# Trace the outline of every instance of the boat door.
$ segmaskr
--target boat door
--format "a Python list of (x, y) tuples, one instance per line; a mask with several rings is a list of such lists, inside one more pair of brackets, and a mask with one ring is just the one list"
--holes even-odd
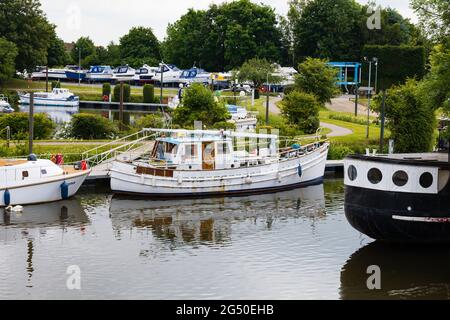
[(202, 169), (205, 170), (214, 170), (215, 168), (215, 149), (214, 142), (203, 142), (202, 145)]

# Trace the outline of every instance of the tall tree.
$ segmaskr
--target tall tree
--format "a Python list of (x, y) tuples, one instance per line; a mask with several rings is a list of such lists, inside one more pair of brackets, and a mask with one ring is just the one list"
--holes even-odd
[(123, 62), (135, 67), (141, 67), (145, 63), (152, 65), (158, 64), (161, 58), (160, 44), (153, 32), (151, 28), (135, 27), (130, 30), (128, 34), (123, 36), (120, 40), (120, 56)]
[(54, 26), (49, 23), (41, 9), (40, 1), (36, 0), (2, 0), (0, 3), (0, 36), (13, 43), (17, 46), (18, 53), (15, 62), (17, 71), (26, 69), (29, 71), (33, 70), (36, 65), (42, 65), (46, 64), (47, 50), (54, 31)]
[(431, 38), (437, 41), (449, 41), (450, 33), (450, 5), (448, 0), (411, 0), (411, 6), (414, 11), (418, 15), (420, 24), (423, 29), (427, 35)]
[(242, 65), (237, 74), (237, 79), (241, 82), (248, 81), (252, 82), (255, 89), (255, 98), (259, 98), (259, 89), (265, 82), (274, 83), (279, 82), (280, 79), (277, 77), (272, 75), (275, 71), (274, 67), (269, 61), (265, 59), (254, 58), (247, 61)]
[(93, 59), (94, 61), (93, 57), (96, 53), (96, 48), (92, 40), (88, 37), (80, 37), (76, 42), (74, 46), (71, 51), (71, 56), (73, 63), (78, 64), (79, 58), (81, 58), (81, 63), (83, 67), (89, 67), (90, 64)]
[(166, 38), (164, 44), (164, 53), (165, 59), (169, 60), (184, 68), (190, 67), (195, 63), (199, 66), (209, 70), (228, 70), (239, 67), (246, 61), (254, 57), (266, 58), (270, 61), (279, 61), (280, 57), (281, 35), (274, 10), (268, 6), (255, 4), (248, 0), (241, 0), (219, 5), (211, 5), (207, 11), (198, 11), (191, 9), (176, 22), (168, 26)]
[(70, 58), (67, 53), (65, 48), (64, 41), (57, 37), (56, 33), (54, 31), (47, 51), (47, 63), (49, 67), (60, 66), (66, 65), (70, 60)]
[(18, 53), (17, 49), (14, 43), (10, 42), (5, 39), (0, 37), (0, 83), (7, 80), (13, 76), (15, 71), (15, 60)]

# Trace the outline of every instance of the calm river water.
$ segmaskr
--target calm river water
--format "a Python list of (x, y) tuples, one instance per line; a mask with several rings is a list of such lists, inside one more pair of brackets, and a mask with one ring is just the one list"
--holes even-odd
[[(370, 298), (450, 298), (450, 249), (431, 247), (401, 247), (375, 243), (349, 226), (343, 212), (343, 180), (327, 180), (325, 184), (276, 194), (235, 198), (167, 201), (153, 201), (115, 197), (86, 188), (74, 199), (57, 203), (26, 207), (22, 214), (11, 213), (9, 217), (0, 212), (0, 299), (347, 299)], [(366, 284), (368, 276), (367, 267), (371, 265), (378, 265), (381, 269), (381, 290), (368, 290)], [(67, 268), (76, 265), (81, 272), (81, 290), (69, 290), (66, 284), (68, 277)]]

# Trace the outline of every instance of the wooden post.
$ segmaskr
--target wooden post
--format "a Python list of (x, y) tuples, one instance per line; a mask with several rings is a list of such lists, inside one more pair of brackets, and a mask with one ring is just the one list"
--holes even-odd
[(119, 115), (119, 128), (122, 132), (123, 128), (123, 113), (124, 105), (123, 107), (124, 101), (124, 84), (122, 80), (120, 83), (120, 98)]
[(359, 85), (357, 82), (356, 86), (355, 99), (355, 117), (357, 117), (358, 113), (358, 107), (359, 91)]
[(381, 122), (381, 126), (380, 137), (380, 153), (383, 153), (384, 143), (384, 138), (385, 120), (385, 106), (386, 96), (386, 92), (384, 89), (382, 99)]
[(33, 152), (33, 148), (34, 128), (34, 92), (30, 92), (30, 97), (29, 116), (29, 154), (32, 154)]

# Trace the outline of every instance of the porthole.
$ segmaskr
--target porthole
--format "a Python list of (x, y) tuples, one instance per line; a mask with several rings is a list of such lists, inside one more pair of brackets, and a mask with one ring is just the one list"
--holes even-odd
[(348, 172), (348, 177), (351, 181), (355, 181), (357, 177), (357, 170), (355, 166), (351, 165), (348, 168), (347, 174)]
[(424, 172), (420, 177), (420, 178), (419, 182), (422, 187), (423, 188), (427, 189), (428, 188), (433, 184), (433, 177), (431, 173), (427, 172)]
[(369, 170), (367, 175), (368, 179), (372, 184), (376, 184), (380, 183), (383, 177), (382, 173), (379, 169), (375, 168), (373, 168)]
[(392, 180), (395, 185), (399, 187), (405, 186), (407, 184), (408, 180), (408, 174), (404, 171), (400, 170), (400, 171), (395, 172), (392, 178)]

